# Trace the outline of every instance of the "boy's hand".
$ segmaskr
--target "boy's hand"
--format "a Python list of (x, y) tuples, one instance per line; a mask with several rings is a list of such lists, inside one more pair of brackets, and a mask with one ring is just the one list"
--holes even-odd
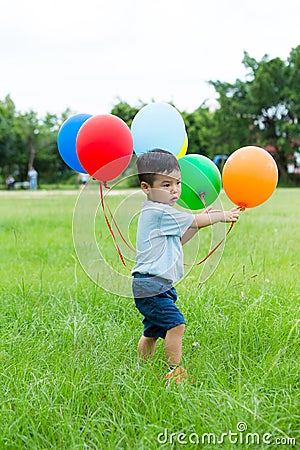
[(228, 211), (224, 211), (224, 219), (221, 220), (221, 222), (236, 222), (239, 218), (240, 213), (240, 209), (239, 207), (235, 207)]

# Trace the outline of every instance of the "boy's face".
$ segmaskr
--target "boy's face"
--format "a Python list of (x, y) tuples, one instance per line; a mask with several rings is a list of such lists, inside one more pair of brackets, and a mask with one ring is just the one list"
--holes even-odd
[(180, 171), (176, 170), (168, 174), (156, 174), (154, 180), (152, 187), (148, 183), (144, 182), (141, 183), (141, 187), (144, 192), (147, 196), (148, 200), (163, 203), (172, 206), (176, 203), (179, 198), (181, 194), (181, 180)]

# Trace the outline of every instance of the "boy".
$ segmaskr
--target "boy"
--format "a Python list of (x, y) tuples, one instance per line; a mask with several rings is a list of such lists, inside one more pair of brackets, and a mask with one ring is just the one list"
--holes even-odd
[(182, 340), (185, 324), (184, 317), (175, 304), (177, 297), (176, 289), (172, 286), (184, 276), (182, 245), (189, 241), (200, 228), (219, 222), (236, 222), (239, 217), (239, 208), (234, 208), (229, 211), (208, 210), (203, 214), (192, 214), (176, 210), (174, 206), (181, 193), (180, 169), (176, 157), (167, 151), (161, 150), (153, 150), (138, 157), (137, 161), (138, 175), (141, 188), (148, 198), (143, 205), (138, 224), (136, 248), (137, 247), (136, 264), (132, 271), (133, 279), (132, 288), (136, 306), (143, 316), (144, 332), (139, 341), (138, 348), (139, 356), (143, 359), (151, 358), (154, 353), (157, 339), (160, 337), (164, 339), (164, 348), (169, 371), (165, 378), (168, 384), (172, 379), (177, 385), (189, 377), (186, 371), (180, 364), (182, 353)]

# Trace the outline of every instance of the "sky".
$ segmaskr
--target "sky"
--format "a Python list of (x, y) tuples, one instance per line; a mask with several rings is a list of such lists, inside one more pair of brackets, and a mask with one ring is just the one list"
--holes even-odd
[(237, 79), (245, 79), (247, 72), (242, 63), (244, 51), (259, 62), (266, 53), (270, 58), (279, 57), (286, 61), (292, 49), (300, 44), (299, 22), (300, 12), (300, 0), (286, 0), (282, 2), (271, 0), (208, 0), (58, 0), (2, 0), (0, 14), (0, 101), (9, 93), (18, 111), (35, 111), (42, 117), (48, 112), (59, 115), (69, 107), (73, 113), (108, 114), (116, 103), (124, 101), (135, 107), (154, 101), (172, 102), (180, 111), (192, 112), (205, 102), (213, 108), (216, 103), (215, 90), (207, 81), (233, 82)]

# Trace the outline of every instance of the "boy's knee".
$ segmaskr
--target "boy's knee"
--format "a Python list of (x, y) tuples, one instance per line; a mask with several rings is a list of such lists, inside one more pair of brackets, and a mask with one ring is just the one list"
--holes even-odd
[(173, 332), (171, 333), (182, 334), (184, 333), (185, 325), (186, 324), (180, 324), (174, 327), (167, 331)]
[(185, 328), (185, 324), (181, 324), (176, 327), (176, 329), (177, 327), (179, 331), (183, 334)]

